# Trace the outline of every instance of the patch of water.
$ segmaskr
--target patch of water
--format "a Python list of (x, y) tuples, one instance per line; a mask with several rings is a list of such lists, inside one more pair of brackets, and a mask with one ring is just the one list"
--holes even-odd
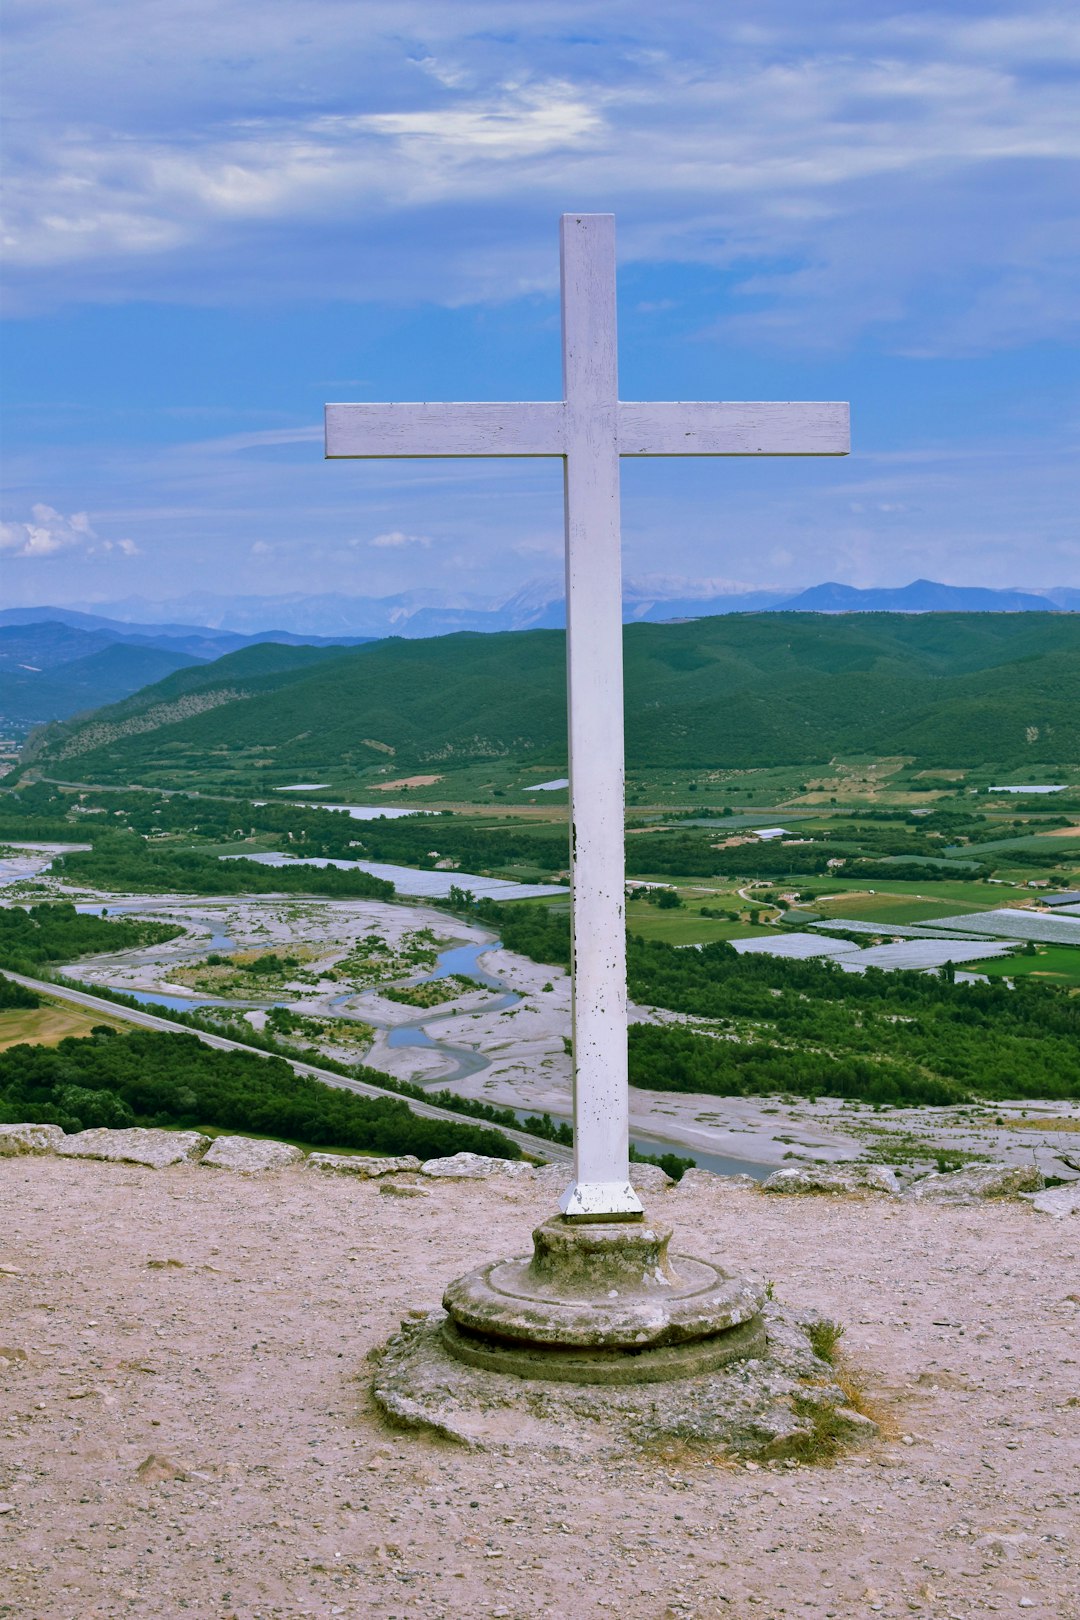
[(222, 855), (222, 860), (247, 859), (259, 864), (274, 867), (305, 865), (319, 868), (334, 867), (343, 870), (362, 870), (378, 878), (391, 882), (400, 894), (419, 897), (448, 898), (452, 886), (471, 891), (474, 895), (506, 900), (565, 895), (570, 892), (566, 887), (552, 884), (522, 884), (507, 880), (454, 871), (414, 869), (393, 864), (320, 857), (299, 858), (276, 852), (242, 856)]
[(433, 982), (459, 973), (491, 988), (502, 991), (506, 989), (502, 981), (479, 966), (480, 956), (496, 947), (490, 943), (463, 945), (449, 948), (439, 954), (434, 970), (418, 982)]
[[(632, 1134), (630, 1139), (635, 1149), (654, 1158), (670, 1152), (692, 1161), (694, 1165), (721, 1175), (748, 1174), (759, 1180), (763, 1180), (775, 1171), (775, 1166), (710, 1153), (681, 1143)], [(530, 1117), (538, 1117), (545, 1110), (534, 1108), (513, 1110), (522, 1125)], [(572, 1124), (571, 1117), (548, 1113), (555, 1124)]]
[(232, 999), (213, 999), (179, 996), (163, 993), (124, 989), (122, 993), (143, 1005), (155, 1005), (178, 1011), (198, 1011), (213, 1007), (231, 1007), (242, 1011), (259, 1010), (289, 1005), (281, 1001), (243, 1001)]
[[(384, 805), (366, 806), (318, 801), (291, 801), (296, 807), (325, 809), (329, 811), (344, 812), (352, 819), (363, 821), (382, 819), (397, 819), (410, 816), (438, 814), (436, 812), (421, 808)], [(263, 805), (267, 801), (252, 801), (257, 806)], [(312, 786), (327, 786), (330, 784), (317, 784)], [(275, 791), (289, 791), (283, 788)]]

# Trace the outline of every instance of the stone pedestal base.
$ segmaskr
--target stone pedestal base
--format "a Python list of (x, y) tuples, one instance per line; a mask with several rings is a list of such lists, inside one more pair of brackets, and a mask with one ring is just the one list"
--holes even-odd
[(763, 1290), (709, 1262), (668, 1253), (670, 1230), (648, 1221), (580, 1223), (556, 1217), (534, 1231), (534, 1254), (486, 1264), (449, 1284), (441, 1311), (415, 1314), (376, 1356), (374, 1401), (389, 1419), (474, 1446), (499, 1449), (521, 1445), (551, 1450), (616, 1452), (661, 1441), (701, 1442), (739, 1456), (813, 1456), (872, 1439), (877, 1427), (854, 1409), (828, 1364), (813, 1353), (804, 1321), (765, 1298)]
[(534, 1231), (534, 1255), (491, 1262), (450, 1283), (442, 1300), (448, 1317), (443, 1339), (449, 1352), (467, 1363), (528, 1378), (602, 1384), (648, 1382), (689, 1376), (762, 1351), (765, 1337), (760, 1318), (765, 1293), (709, 1262), (667, 1253), (672, 1230), (647, 1220), (584, 1223), (554, 1216)]

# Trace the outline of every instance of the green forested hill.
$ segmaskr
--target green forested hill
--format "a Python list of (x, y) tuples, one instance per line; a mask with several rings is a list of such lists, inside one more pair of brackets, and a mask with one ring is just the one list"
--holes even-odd
[[(631, 767), (802, 765), (844, 755), (905, 753), (927, 766), (1021, 768), (1027, 759), (1080, 759), (1080, 616), (1057, 614), (816, 615), (787, 613), (721, 617), (678, 624), (640, 624), (626, 628), (627, 752)], [(245, 761), (320, 779), (325, 771), (377, 767), (440, 770), (503, 757), (559, 767), (565, 765), (564, 644), (561, 631), (493, 635), (463, 634), (422, 641), (387, 640), (353, 650), (259, 646), (177, 674), (89, 717), (49, 727), (35, 742), (35, 766), (81, 780), (165, 781), (172, 772)]]

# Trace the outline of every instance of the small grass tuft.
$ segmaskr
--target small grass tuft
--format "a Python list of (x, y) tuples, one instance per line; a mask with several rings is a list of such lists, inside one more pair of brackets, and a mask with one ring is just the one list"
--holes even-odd
[(838, 1346), (845, 1330), (842, 1324), (828, 1319), (820, 1319), (806, 1326), (807, 1336), (814, 1352), (818, 1357), (831, 1365), (835, 1361)]

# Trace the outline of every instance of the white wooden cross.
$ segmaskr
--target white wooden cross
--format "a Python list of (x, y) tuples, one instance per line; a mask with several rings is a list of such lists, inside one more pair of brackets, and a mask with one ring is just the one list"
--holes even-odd
[(565, 1215), (580, 1218), (634, 1218), (642, 1211), (629, 1180), (625, 932), (623, 706), (619, 459), (637, 456), (845, 455), (849, 448), (848, 405), (839, 403), (620, 402), (617, 389), (614, 215), (568, 213), (560, 221), (564, 398), (561, 402), (331, 404), (326, 407), (326, 458), (558, 456), (564, 465), (572, 912), (572, 974), (575, 1158), (573, 1180), (559, 1204)]

